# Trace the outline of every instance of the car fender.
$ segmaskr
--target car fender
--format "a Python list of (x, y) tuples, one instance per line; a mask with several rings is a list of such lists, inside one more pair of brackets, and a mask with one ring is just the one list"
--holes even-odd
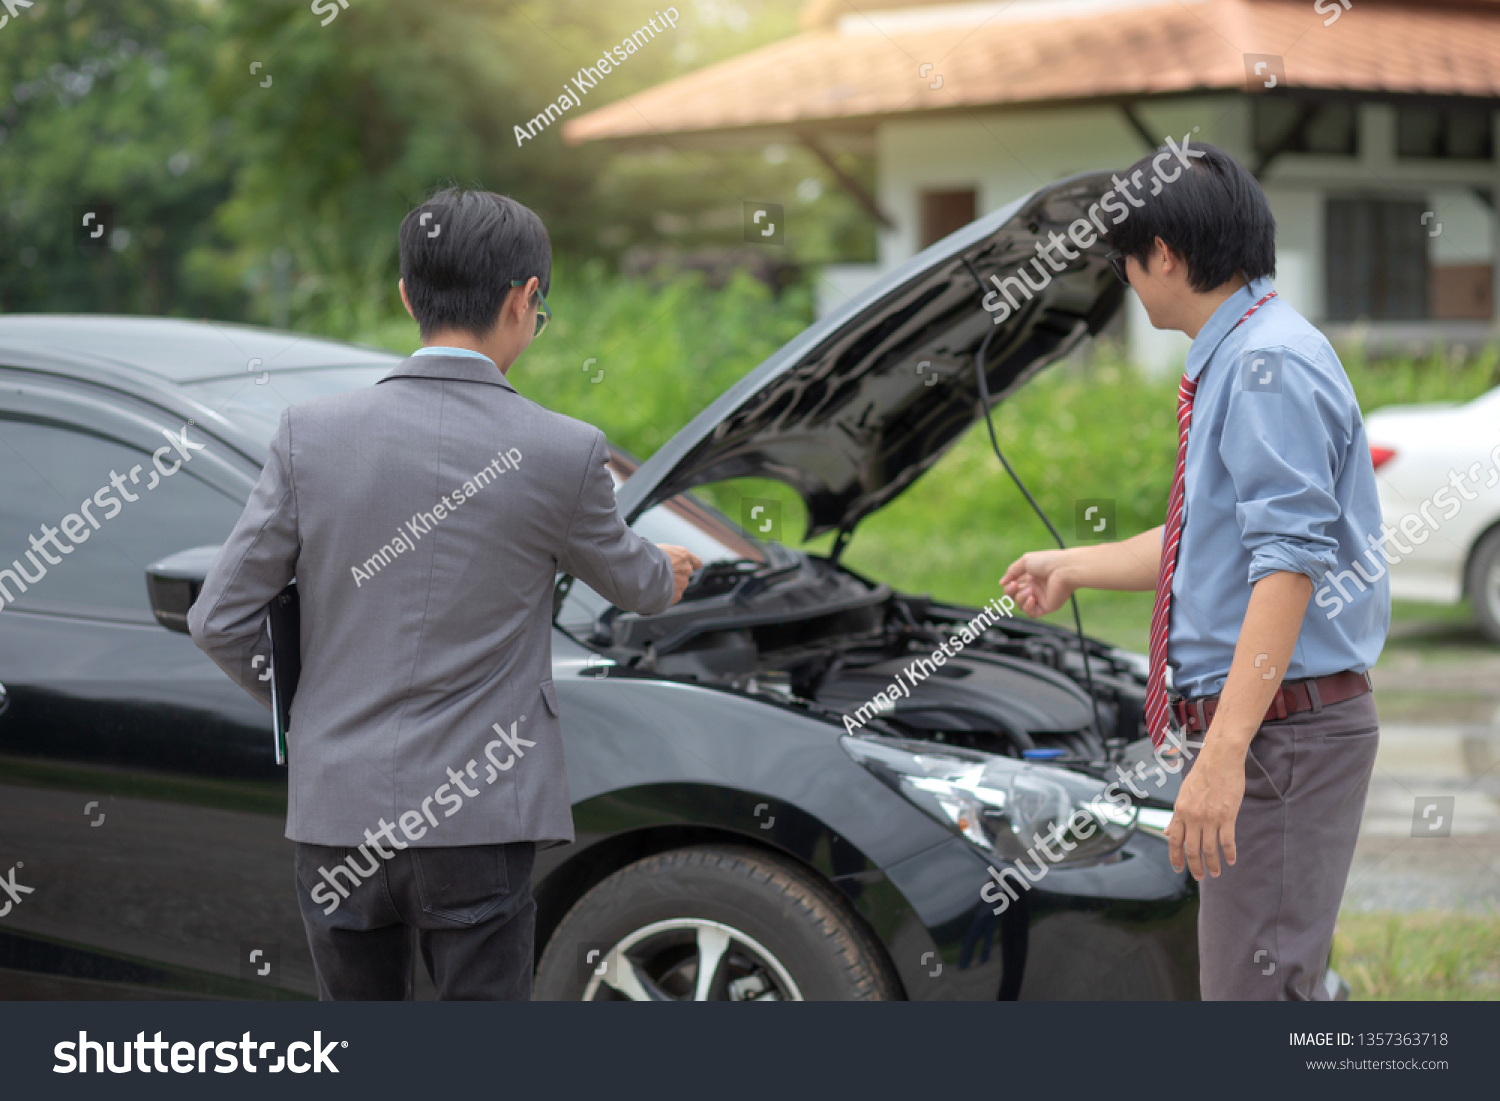
[(776, 833), (767, 823), (773, 815), (800, 810), (840, 837), (855, 839), (873, 865), (881, 869), (947, 839), (952, 834), (914, 806), (899, 798), (840, 747), (843, 728), (797, 706), (703, 685), (642, 677), (586, 665), (586, 660), (560, 660), (554, 651), (554, 684), (559, 700), (571, 798), (575, 808), (610, 793), (658, 785), (689, 785), (747, 793), (730, 808), (703, 807), (703, 813), (718, 815), (718, 825), (756, 838)]

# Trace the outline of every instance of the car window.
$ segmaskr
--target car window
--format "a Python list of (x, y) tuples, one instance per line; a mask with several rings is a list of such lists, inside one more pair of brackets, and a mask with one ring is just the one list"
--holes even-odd
[(264, 375), (243, 375), (184, 384), (182, 388), (188, 395), (222, 415), (269, 445), (278, 427), (281, 413), (288, 406), (322, 396), (374, 385), (394, 368), (394, 362), (381, 365), (289, 371)]
[[(749, 560), (764, 563), (768, 558), (768, 548), (695, 492), (684, 492), (644, 512), (631, 526), (638, 535), (650, 542), (683, 546), (697, 554), (706, 563), (718, 561)], [(612, 449), (608, 468), (617, 490), (638, 469), (639, 461), (617, 449)]]
[(631, 527), (636, 533), (649, 542), (684, 546), (706, 562), (746, 559), (758, 562), (766, 562), (766, 548), (747, 535), (720, 513), (687, 494), (682, 494), (648, 510), (640, 516)]
[(144, 575), (147, 565), (184, 548), (223, 542), (241, 512), (242, 502), (196, 477), (175, 450), (158, 455), (84, 427), (67, 427), (41, 420), (0, 417), (0, 599), (19, 610), (154, 625)]

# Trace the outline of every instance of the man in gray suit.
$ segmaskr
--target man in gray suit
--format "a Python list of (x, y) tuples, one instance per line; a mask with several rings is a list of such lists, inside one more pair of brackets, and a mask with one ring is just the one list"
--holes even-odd
[(412, 928), (441, 998), (529, 999), (534, 959), (530, 874), (537, 845), (574, 839), (557, 701), (551, 678), (551, 613), (556, 571), (575, 575), (622, 609), (655, 615), (677, 601), (700, 561), (681, 547), (648, 545), (627, 528), (617, 509), (601, 431), (545, 409), (515, 392), (505, 374), (546, 323), (552, 252), (546, 231), (532, 210), (493, 193), (449, 189), (409, 213), (400, 230), (401, 296), (420, 328), (423, 347), (373, 387), (298, 404), (284, 412), (263, 473), (188, 617), (194, 641), (247, 690), (269, 704), (268, 691), (249, 658), (263, 646), (269, 604), (295, 575), (300, 596), (302, 672), (290, 723), (288, 837), (296, 842), (296, 887), (324, 999), (409, 999)]

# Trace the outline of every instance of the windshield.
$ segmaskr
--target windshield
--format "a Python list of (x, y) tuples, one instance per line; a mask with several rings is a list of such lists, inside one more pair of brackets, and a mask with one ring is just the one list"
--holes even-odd
[(288, 406), (322, 396), (374, 385), (396, 366), (394, 362), (380, 365), (281, 371), (269, 374), (247, 374), (182, 384), (182, 389), (198, 401), (219, 413), (267, 445), (274, 438), (282, 411)]
[[(768, 562), (768, 545), (755, 539), (715, 508), (691, 493), (683, 493), (646, 511), (631, 526), (636, 533), (649, 542), (683, 546), (699, 556), (706, 564), (717, 561), (749, 560), (762, 564)], [(609, 466), (617, 490), (634, 472), (638, 464), (625, 454), (613, 449)]]
[[(775, 543), (763, 543), (751, 536), (726, 516), (691, 493), (682, 493), (646, 511), (630, 527), (647, 542), (680, 545), (698, 555), (706, 565), (716, 562), (749, 560), (756, 563), (778, 565), (795, 559), (795, 554)], [(610, 603), (582, 581), (576, 581), (558, 617), (560, 624), (576, 627), (587, 626), (610, 607)], [(609, 464), (617, 490), (638, 466), (632, 459), (615, 450)]]

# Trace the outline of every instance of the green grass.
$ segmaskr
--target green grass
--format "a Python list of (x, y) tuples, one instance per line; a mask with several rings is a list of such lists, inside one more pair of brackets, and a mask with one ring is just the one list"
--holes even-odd
[(1471, 602), (1466, 598), (1457, 604), (1448, 605), (1396, 600), (1392, 604), (1392, 626), (1383, 657), (1413, 653), (1434, 661), (1450, 661), (1457, 657), (1468, 656), (1465, 652), (1495, 652), (1495, 645), (1483, 635), (1474, 616)]
[(1481, 915), (1443, 912), (1414, 912), (1410, 913), (1344, 913), (1338, 919), (1331, 964), (1351, 985), (1351, 998), (1365, 1000), (1413, 1001), (1418, 1000), (1500, 1000), (1500, 914)]

